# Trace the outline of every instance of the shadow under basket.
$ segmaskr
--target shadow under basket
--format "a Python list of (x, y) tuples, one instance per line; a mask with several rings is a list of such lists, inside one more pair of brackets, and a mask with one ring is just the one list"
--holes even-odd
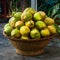
[(54, 35), (47, 37), (39, 39), (35, 39), (23, 40), (15, 38), (13, 38), (9, 36), (7, 36), (3, 31), (3, 35), (9, 39), (12, 44), (16, 49), (16, 53), (19, 54), (27, 56), (34, 56), (39, 55), (43, 53), (44, 53), (44, 49), (55, 35)]

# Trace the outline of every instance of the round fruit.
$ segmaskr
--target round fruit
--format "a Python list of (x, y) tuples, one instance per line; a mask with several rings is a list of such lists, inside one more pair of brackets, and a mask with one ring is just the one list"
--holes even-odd
[(9, 24), (13, 29), (15, 27), (16, 19), (13, 17), (12, 16), (9, 20)]
[(39, 12), (44, 20), (45, 16), (46, 18), (46, 13), (43, 11), (39, 11)]
[(26, 36), (22, 36), (21, 39), (26, 40), (28, 40), (30, 38)]
[(52, 34), (56, 34), (57, 33), (56, 29), (54, 25), (50, 25), (49, 27), (48, 25), (48, 28), (51, 33)]
[(16, 12), (14, 11), (13, 11), (12, 14), (13, 17)]
[(41, 36), (40, 37), (40, 32), (35, 28), (31, 30), (30, 34), (31, 38), (40, 38)]
[(19, 29), (21, 29), (19, 28), (25, 24), (21, 21), (17, 21), (15, 25), (16, 28)]
[(41, 35), (45, 37), (48, 36), (50, 36), (50, 33), (48, 29), (46, 28), (41, 30)]
[(28, 12), (23, 12), (21, 16), (21, 20), (25, 22), (31, 20), (32, 18), (32, 14)]
[(45, 18), (44, 22), (48, 25), (54, 24), (55, 23), (53, 19), (49, 17)]
[(11, 32), (11, 36), (14, 37), (18, 38), (19, 36), (20, 38), (20, 33), (18, 29), (13, 29)]
[(29, 28), (33, 28), (34, 26), (34, 21), (30, 20), (31, 21), (25, 22), (25, 25), (29, 27)]
[(14, 15), (14, 16), (17, 20), (21, 20), (21, 14), (23, 13), (19, 12), (16, 12)]
[(22, 26), (20, 29), (20, 31), (21, 35), (26, 36), (30, 33), (30, 29), (26, 26)]
[(29, 7), (30, 8), (26, 8), (24, 11), (24, 12), (28, 12), (32, 14), (33, 15), (36, 11), (33, 9)]
[(45, 28), (46, 26), (46, 24), (42, 21), (37, 21), (35, 24), (35, 26), (39, 29)]
[(22, 12), (14, 12), (13, 10), (12, 15), (12, 16), (9, 20), (9, 21), (4, 27), (4, 32), (8, 35), (12, 37), (14, 37), (18, 38), (22, 40), (29, 40), (29, 38), (36, 39), (40, 38), (39, 39), (42, 37), (42, 38), (50, 36), (53, 34), (56, 34), (57, 32), (60, 33), (60, 31), (58, 30), (60, 30), (58, 26), (53, 26), (56, 25), (54, 21), (55, 20), (47, 16), (45, 12), (43, 11), (36, 11), (32, 8), (29, 7), (27, 8)]
[(4, 29), (9, 26), (10, 26), (8, 22), (6, 25), (5, 23)]
[(42, 17), (40, 13), (38, 12), (37, 11), (34, 15), (34, 19), (35, 21), (39, 21), (42, 20)]
[(10, 26), (6, 26), (8, 27), (4, 28), (4, 32), (8, 35), (10, 36), (11, 35), (12, 27)]

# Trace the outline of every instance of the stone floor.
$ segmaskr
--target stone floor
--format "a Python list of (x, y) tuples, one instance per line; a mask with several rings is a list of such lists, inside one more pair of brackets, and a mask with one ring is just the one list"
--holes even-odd
[[(46, 52), (44, 54), (37, 56), (33, 57), (29, 57), (20, 55), (18, 55), (15, 53), (15, 49), (8, 40), (8, 39), (4, 37), (2, 33), (3, 31), (3, 26), (7, 23), (0, 23), (0, 60), (60, 60), (60, 39), (57, 38), (53, 38), (51, 43), (50, 41), (50, 43), (46, 48)], [(54, 42), (56, 43), (53, 43)]]

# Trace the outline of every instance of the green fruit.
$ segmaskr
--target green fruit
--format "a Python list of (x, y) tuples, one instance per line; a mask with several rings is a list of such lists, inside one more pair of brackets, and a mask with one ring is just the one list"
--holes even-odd
[(16, 12), (14, 11), (13, 11), (12, 14), (13, 17)]
[(9, 24), (13, 29), (15, 26), (15, 24), (17, 20), (13, 17), (12, 16), (9, 20)]
[(25, 24), (21, 21), (17, 21), (15, 25), (16, 28), (19, 29), (21, 29), (19, 28)]
[(41, 35), (45, 37), (48, 36), (50, 36), (50, 32), (49, 32), (48, 28), (43, 29), (41, 31)]
[(39, 29), (45, 28), (46, 26), (46, 24), (42, 21), (37, 21), (35, 24), (35, 26)]
[(20, 31), (21, 35), (25, 36), (29, 35), (30, 31), (30, 29), (26, 26), (22, 26), (20, 29)]
[(29, 27), (29, 28), (33, 28), (34, 26), (34, 21), (30, 20), (31, 21), (25, 22), (25, 25)]
[(5, 23), (4, 29), (9, 26), (10, 26), (8, 22), (6, 25)]
[(11, 35), (12, 27), (10, 26), (6, 26), (8, 27), (4, 28), (4, 32), (8, 35), (10, 36)]
[(16, 12), (14, 15), (14, 16), (16, 19), (17, 20), (21, 20), (21, 16), (22, 12)]
[(37, 11), (34, 15), (34, 19), (35, 21), (39, 21), (42, 20), (42, 17), (40, 13), (38, 12)]
[(26, 36), (22, 36), (21, 39), (26, 40), (28, 40), (30, 38)]
[(48, 25), (54, 24), (55, 23), (53, 19), (48, 17), (46, 18), (45, 18), (44, 22)]
[(23, 12), (21, 16), (21, 20), (25, 22), (26, 22), (32, 19), (32, 14), (28, 12)]
[(20, 33), (18, 29), (13, 29), (11, 32), (11, 36), (14, 37), (19, 38), (20, 37)]
[(30, 8), (26, 8), (24, 11), (24, 12), (28, 12), (32, 14), (33, 15), (36, 11), (33, 9), (29, 7)]
[(55, 26), (51, 25), (49, 25), (48, 28), (51, 33), (52, 34), (56, 34), (57, 32)]
[(40, 37), (40, 32), (35, 28), (31, 30), (30, 34), (31, 38), (40, 38), (41, 36)]

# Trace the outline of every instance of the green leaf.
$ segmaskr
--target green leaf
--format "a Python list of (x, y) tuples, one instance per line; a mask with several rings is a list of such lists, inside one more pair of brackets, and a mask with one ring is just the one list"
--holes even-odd
[(58, 4), (57, 4), (48, 10), (48, 16), (54, 18), (59, 14), (60, 14), (60, 3)]
[(53, 9), (53, 7), (48, 10), (48, 14), (46, 14), (50, 17), (51, 17), (51, 13)]
[(54, 24), (55, 28), (58, 28), (58, 24)]
[(60, 20), (56, 20), (56, 22), (60, 22)]
[(57, 31), (60, 35), (60, 28), (57, 28)]
[(52, 12), (51, 17), (53, 17), (58, 11), (60, 7), (60, 4), (58, 4), (54, 6)]
[(59, 15), (56, 15), (52, 18), (55, 20), (58, 16)]

